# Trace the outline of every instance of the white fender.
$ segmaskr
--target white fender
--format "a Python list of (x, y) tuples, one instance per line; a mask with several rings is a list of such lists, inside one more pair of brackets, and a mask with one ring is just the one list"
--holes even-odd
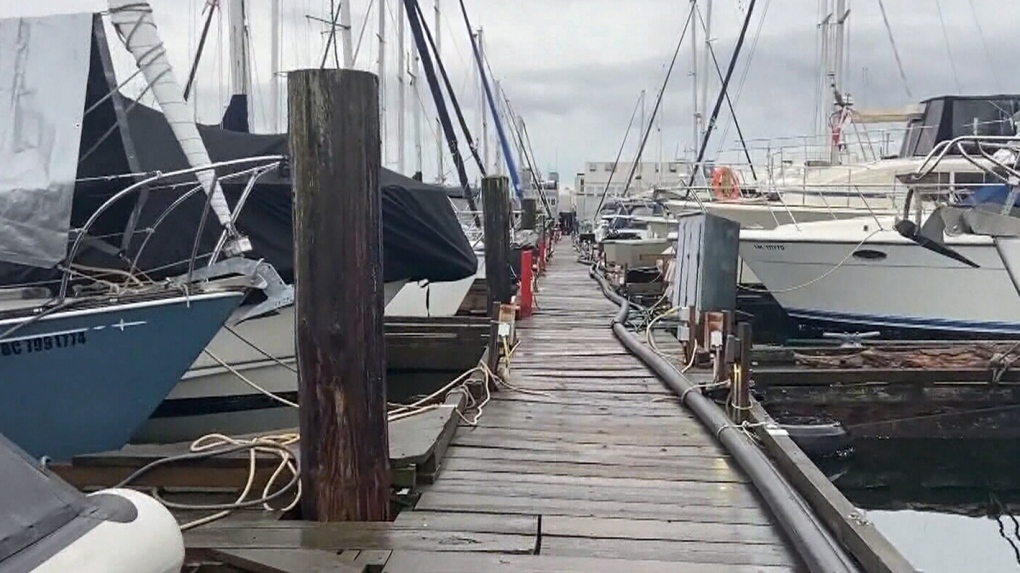
[(108, 489), (91, 495), (112, 494), (125, 498), (135, 506), (138, 515), (129, 523), (105, 521), (41, 564), (32, 573), (175, 573), (179, 573), (183, 565), (185, 553), (183, 538), (177, 521), (168, 509), (150, 496), (129, 489)]

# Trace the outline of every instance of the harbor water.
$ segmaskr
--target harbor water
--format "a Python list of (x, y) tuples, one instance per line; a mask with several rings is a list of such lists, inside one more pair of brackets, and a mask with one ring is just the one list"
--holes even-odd
[(1020, 492), (1016, 461), (1020, 459), (1020, 440), (919, 440), (887, 439), (860, 441), (849, 455), (816, 461), (818, 465), (853, 504), (865, 511), (865, 515), (916, 568), (925, 573), (1020, 573)]

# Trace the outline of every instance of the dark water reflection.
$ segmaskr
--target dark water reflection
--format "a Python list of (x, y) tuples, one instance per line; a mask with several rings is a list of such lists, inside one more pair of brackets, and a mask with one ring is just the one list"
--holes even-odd
[(1020, 474), (1020, 441), (998, 440), (965, 441), (949, 440), (888, 440), (858, 441), (852, 455), (838, 459), (816, 460), (819, 466), (853, 504), (867, 511), (868, 519), (919, 569), (927, 573), (1020, 573), (1020, 517)]

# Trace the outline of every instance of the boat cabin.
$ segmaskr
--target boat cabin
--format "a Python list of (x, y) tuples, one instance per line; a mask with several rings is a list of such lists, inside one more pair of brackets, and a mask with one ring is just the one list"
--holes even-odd
[(1017, 124), (1020, 119), (1020, 95), (995, 95), (991, 96), (940, 96), (922, 101), (923, 112), (908, 121), (906, 134), (901, 146), (899, 157), (924, 157), (939, 143), (968, 135), (991, 136), (1012, 136), (1016, 134)]

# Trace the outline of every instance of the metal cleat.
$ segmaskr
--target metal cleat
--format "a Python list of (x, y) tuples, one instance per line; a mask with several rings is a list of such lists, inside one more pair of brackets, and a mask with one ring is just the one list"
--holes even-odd
[(838, 339), (841, 340), (840, 348), (864, 348), (863, 340), (867, 338), (874, 338), (879, 336), (881, 332), (875, 331), (855, 333), (846, 332), (840, 333), (822, 332), (822, 338)]

